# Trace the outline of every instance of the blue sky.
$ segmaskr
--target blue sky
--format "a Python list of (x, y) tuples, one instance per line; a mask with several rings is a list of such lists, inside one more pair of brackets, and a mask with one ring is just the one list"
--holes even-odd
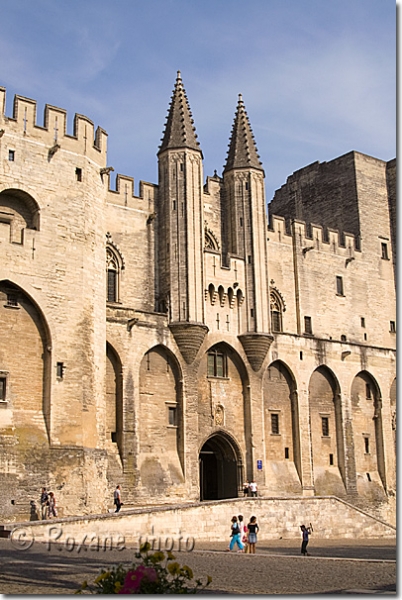
[(204, 175), (221, 174), (225, 160), (238, 94), (242, 93), (265, 171), (268, 202), (291, 173), (315, 161), (326, 162), (353, 149), (388, 161), (396, 154), (396, 10), (394, 0), (166, 0), (1, 0), (0, 84), (7, 88), (7, 114), (11, 116), (14, 93), (29, 97), (38, 101), (38, 124), (43, 124), (43, 110), (46, 103), (67, 109), (70, 134), (75, 113), (84, 114), (109, 133), (108, 162), (117, 172), (134, 177), (137, 191), (139, 179), (157, 183), (157, 152), (177, 71), (181, 71), (204, 156)]

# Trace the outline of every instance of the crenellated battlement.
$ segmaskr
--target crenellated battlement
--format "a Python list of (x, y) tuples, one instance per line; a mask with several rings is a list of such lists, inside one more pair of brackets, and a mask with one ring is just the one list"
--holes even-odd
[(110, 184), (110, 174), (105, 175), (108, 179), (108, 192), (107, 201), (112, 204), (126, 207), (153, 211), (154, 206), (157, 193), (158, 186), (148, 182), (140, 181), (139, 186), (139, 196), (135, 196), (134, 191), (134, 179), (128, 176), (119, 174), (116, 174), (115, 189), (111, 189)]
[(270, 215), (268, 230), (268, 237), (271, 242), (276, 242), (291, 245), (293, 244), (293, 239), (296, 238), (298, 245), (304, 254), (314, 249), (316, 250), (334, 252), (347, 256), (352, 256), (356, 251), (360, 252), (360, 241), (352, 234), (344, 232), (331, 228), (325, 228), (319, 225), (295, 219), (291, 222), (280, 216)]
[(67, 110), (47, 104), (45, 104), (43, 126), (37, 123), (37, 101), (15, 94), (13, 105), (13, 114), (11, 118), (5, 114), (6, 100), (6, 91), (5, 87), (0, 87), (0, 128), (4, 130), (3, 136), (21, 134), (26, 138), (46, 144), (51, 148), (57, 144), (61, 149), (86, 155), (98, 162), (106, 164), (107, 140), (107, 134), (99, 125), (95, 131), (94, 123), (84, 115), (75, 114), (73, 125), (73, 135), (67, 134)]

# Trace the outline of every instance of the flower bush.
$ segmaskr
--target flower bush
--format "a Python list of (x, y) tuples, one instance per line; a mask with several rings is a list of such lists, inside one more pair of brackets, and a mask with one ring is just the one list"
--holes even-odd
[(186, 594), (190, 593), (194, 594), (206, 588), (212, 581), (209, 575), (205, 584), (199, 579), (194, 580), (192, 569), (186, 565), (182, 566), (175, 560), (175, 556), (170, 552), (157, 551), (150, 554), (150, 544), (146, 543), (141, 547), (139, 552), (135, 554), (137, 560), (129, 568), (125, 568), (121, 564), (108, 570), (103, 570), (91, 585), (85, 580), (76, 594), (90, 593), (95, 594)]

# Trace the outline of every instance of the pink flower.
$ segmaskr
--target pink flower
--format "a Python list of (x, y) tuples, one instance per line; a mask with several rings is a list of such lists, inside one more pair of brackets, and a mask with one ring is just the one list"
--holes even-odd
[(157, 580), (157, 574), (154, 568), (150, 567), (147, 567), (143, 565), (139, 565), (134, 571), (128, 571), (125, 578), (123, 586), (118, 593), (121, 594), (132, 594), (139, 593), (142, 581), (153, 582)]

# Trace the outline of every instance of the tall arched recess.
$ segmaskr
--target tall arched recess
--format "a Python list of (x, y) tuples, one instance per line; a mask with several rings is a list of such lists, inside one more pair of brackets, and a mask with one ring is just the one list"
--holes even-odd
[(116, 446), (121, 458), (123, 458), (123, 405), (122, 392), (123, 388), (122, 381), (122, 364), (119, 356), (115, 349), (107, 341), (106, 348), (106, 426), (105, 424), (106, 433), (107, 447), (111, 449)]
[(314, 478), (315, 494), (320, 495), (329, 495), (344, 496), (346, 492), (345, 483), (346, 479), (345, 466), (345, 455), (343, 437), (343, 422), (340, 389), (339, 383), (331, 370), (325, 366), (320, 366), (312, 374), (309, 384), (309, 399), (311, 438)]
[(396, 460), (397, 450), (397, 433), (396, 429), (397, 411), (397, 391), (396, 378), (394, 378), (390, 390), (390, 401), (391, 417), (391, 421), (393, 436), (393, 444), (394, 448), (395, 458)]
[(13, 410), (16, 439), (20, 438), (21, 448), (38, 447), (50, 441), (51, 341), (50, 332), (42, 311), (29, 295), (21, 288), (10, 281), (4, 280), (0, 282), (0, 374), (3, 406)]
[[(198, 436), (199, 442), (206, 439), (214, 432), (219, 430), (223, 436), (226, 432), (230, 439), (237, 440), (240, 450), (245, 459), (245, 467), (244, 478), (252, 477), (252, 448), (250, 398), (249, 378), (244, 364), (237, 351), (228, 344), (222, 342), (212, 346), (206, 351), (201, 360), (198, 371)], [(242, 490), (242, 481), (238, 479), (238, 491)]]
[(357, 490), (359, 494), (368, 497), (372, 500), (382, 499), (386, 485), (382, 420), (382, 401), (380, 389), (377, 382), (369, 372), (362, 371), (355, 376), (352, 384), (351, 395), (353, 415), (353, 430), (355, 453), (355, 457)]
[(173, 497), (183, 493), (179, 486), (184, 485), (184, 420), (182, 382), (181, 372), (178, 361), (171, 351), (162, 345), (158, 345), (149, 350), (143, 357), (140, 367), (140, 396), (137, 422), (138, 426), (140, 485), (140, 493), (148, 496), (165, 498), (169, 496)]
[(282, 361), (274, 361), (267, 369), (264, 375), (263, 384), (264, 414), (264, 432), (266, 451), (267, 486), (273, 491), (280, 492), (286, 492), (301, 493), (302, 474), (301, 465), (299, 421), (298, 402), (295, 378), (289, 368)]

